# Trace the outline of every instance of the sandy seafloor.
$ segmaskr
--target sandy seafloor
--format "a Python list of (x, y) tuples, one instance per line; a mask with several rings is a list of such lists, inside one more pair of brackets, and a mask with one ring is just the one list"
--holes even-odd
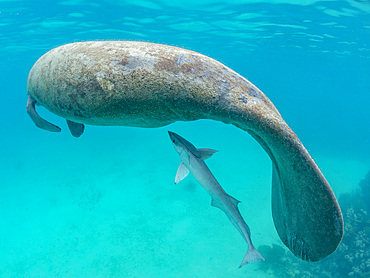
[[(137, 40), (169, 44), (191, 49), (220, 60), (258, 86), (274, 103), (318, 164), (337, 196), (358, 189), (358, 184), (370, 169), (370, 81), (370, 26), (369, 22), (370, 6), (367, 1), (309, 1), (303, 4), (293, 0), (265, 1), (204, 1), (204, 7), (196, 1), (187, 1), (186, 6), (180, 1), (92, 1), (78, 0), (49, 2), (0, 0), (0, 65), (1, 103), (0, 116), (0, 277), (197, 277), (202, 278), (277, 277), (271, 270), (263, 271), (257, 262), (237, 269), (247, 250), (247, 245), (223, 213), (210, 205), (211, 199), (191, 175), (176, 186), (174, 180), (180, 160), (169, 139), (167, 129), (176, 132), (197, 146), (220, 150), (206, 162), (225, 190), (241, 202), (239, 208), (252, 233), (252, 240), (257, 249), (275, 244), (283, 246), (274, 228), (271, 213), (271, 161), (261, 147), (246, 133), (232, 126), (205, 120), (190, 123), (180, 122), (161, 128), (151, 129), (87, 126), (84, 134), (78, 140), (70, 135), (64, 120), (39, 107), (40, 115), (63, 128), (60, 134), (50, 133), (36, 128), (25, 112), (27, 75), (34, 62), (43, 54), (54, 47), (73, 41), (118, 39)], [(332, 263), (348, 263), (341, 260)]]
[[(0, 263), (0, 276), (5, 277), (275, 277), (258, 269), (257, 263), (237, 268), (247, 249), (246, 244), (222, 212), (210, 206), (210, 198), (191, 175), (175, 186), (174, 177), (180, 160), (168, 137), (167, 130), (176, 131), (193, 142), (196, 146), (214, 148), (220, 151), (206, 162), (225, 190), (230, 194), (241, 201), (240, 210), (251, 229), (253, 242), (257, 248), (261, 245), (281, 244), (273, 225), (270, 202), (271, 184), (271, 169), (270, 160), (263, 150), (249, 135), (234, 127), (211, 121), (201, 121), (192, 123), (178, 123), (159, 129), (88, 127), (85, 134), (79, 139), (72, 138), (67, 132), (57, 135), (41, 131), (35, 136), (28, 137), (28, 144), (19, 149), (0, 167), (3, 185), (0, 191), (1, 225), (0, 237), (4, 239), (0, 245), (2, 256)], [(342, 160), (317, 154), (316, 159), (337, 194), (348, 191), (356, 186), (356, 182), (364, 177), (368, 169), (368, 164), (354, 160)]]

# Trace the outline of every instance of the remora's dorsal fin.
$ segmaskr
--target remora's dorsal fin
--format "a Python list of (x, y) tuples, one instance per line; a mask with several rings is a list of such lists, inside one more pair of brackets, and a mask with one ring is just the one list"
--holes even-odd
[(79, 137), (83, 134), (84, 130), (84, 125), (79, 123), (74, 122), (69, 120), (65, 120), (67, 121), (67, 124), (71, 133), (74, 137)]
[(200, 158), (203, 160), (205, 160), (211, 157), (214, 153), (218, 152), (218, 150), (211, 149), (205, 148), (199, 148), (198, 151), (200, 154)]
[(237, 205), (241, 202), (240, 201), (229, 195), (229, 197), (235, 206), (239, 206)]
[(189, 174), (189, 170), (188, 169), (185, 165), (185, 164), (181, 162), (177, 171), (177, 173), (175, 179), (175, 184), (179, 183), (182, 180)]

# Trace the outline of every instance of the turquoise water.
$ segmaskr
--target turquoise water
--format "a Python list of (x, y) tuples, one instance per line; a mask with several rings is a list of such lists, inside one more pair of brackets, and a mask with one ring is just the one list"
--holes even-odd
[[(0, 277), (370, 277), (370, 175), (365, 178), (370, 168), (370, 1), (300, 1), (288, 0), (266, 1), (216, 0), (190, 1), (169, 0), (155, 1), (88, 1), (82, 0), (52, 1), (0, 1), (0, 80), (2, 96), (0, 154)], [(36, 128), (25, 112), (28, 72), (39, 57), (52, 48), (71, 42), (88, 40), (135, 40), (169, 44), (193, 50), (218, 60), (249, 79), (269, 97), (312, 155), (331, 185), (342, 206), (346, 225), (344, 242), (335, 253), (319, 263), (306, 263), (292, 256), (280, 240), (273, 225), (270, 202), (271, 186), (271, 161), (260, 146), (246, 133), (232, 126), (210, 121), (179, 122), (167, 127), (152, 129), (87, 126), (84, 135), (77, 139), (70, 135), (64, 120), (39, 107), (40, 114), (63, 129), (62, 133), (54, 134)], [(266, 262), (252, 264), (237, 269), (248, 247), (221, 211), (210, 206), (210, 198), (191, 175), (175, 186), (174, 179), (180, 161), (168, 137), (167, 130), (175, 131), (198, 146), (220, 150), (206, 162), (220, 183), (228, 193), (241, 201), (240, 211), (251, 229), (255, 246), (266, 257)]]

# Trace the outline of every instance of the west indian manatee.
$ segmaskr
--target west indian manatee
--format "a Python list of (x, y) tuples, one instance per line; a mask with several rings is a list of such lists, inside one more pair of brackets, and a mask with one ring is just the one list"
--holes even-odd
[(341, 240), (343, 233), (343, 220), (339, 206), (331, 188), (316, 164), (295, 134), (289, 127), (273, 104), (259, 89), (246, 79), (224, 65), (213, 59), (195, 52), (175, 47), (144, 42), (124, 41), (95, 41), (74, 43), (55, 48), (44, 55), (36, 62), (29, 74), (27, 111), (37, 126), (50, 131), (60, 131), (60, 128), (42, 119), (35, 110), (35, 104), (44, 106), (53, 113), (66, 119), (72, 134), (77, 137), (83, 133), (84, 125), (158, 127), (178, 121), (189, 121), (201, 119), (211, 119), (234, 125), (248, 132), (259, 142), (272, 160), (272, 214), (277, 232), (284, 244), (299, 258), (309, 261), (318, 261), (335, 251)]

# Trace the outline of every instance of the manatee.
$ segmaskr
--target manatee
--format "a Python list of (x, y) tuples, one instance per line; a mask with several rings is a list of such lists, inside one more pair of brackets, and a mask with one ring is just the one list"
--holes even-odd
[(271, 101), (255, 86), (245, 78), (216, 60), (195, 52), (176, 47), (144, 42), (126, 41), (94, 41), (68, 44), (53, 49), (41, 57), (31, 69), (28, 79), (28, 95), (27, 112), (38, 127), (53, 132), (59, 132), (60, 128), (41, 118), (35, 110), (35, 105), (42, 105), (53, 113), (66, 119), (72, 135), (78, 137), (84, 132), (84, 125), (117, 126), (129, 126), (151, 128), (164, 126), (177, 121), (192, 121), (202, 119), (210, 119), (233, 125), (247, 132), (256, 139), (272, 160), (272, 216), (279, 237), (295, 256), (307, 261), (318, 261), (334, 252), (338, 246), (343, 236), (343, 220), (340, 208), (333, 191), (315, 162), (298, 138), (284, 120)]

